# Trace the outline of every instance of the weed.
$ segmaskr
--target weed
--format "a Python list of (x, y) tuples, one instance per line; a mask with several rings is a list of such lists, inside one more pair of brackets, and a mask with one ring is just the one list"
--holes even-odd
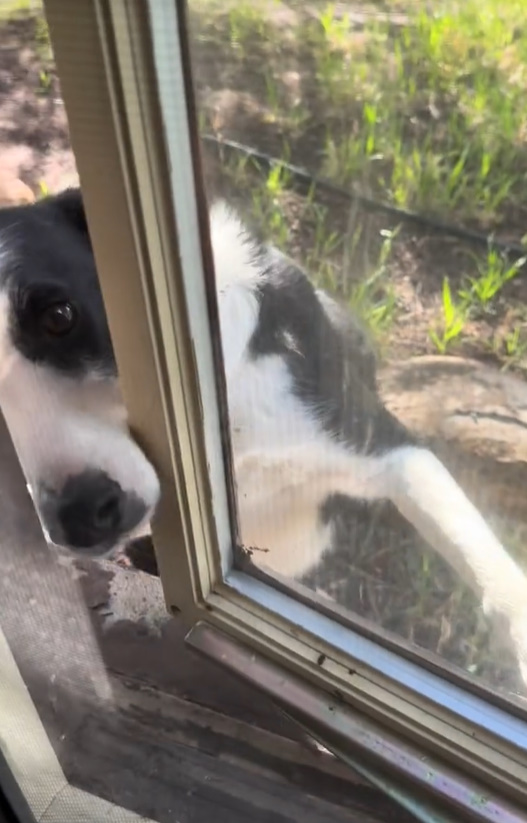
[(274, 75), (270, 72), (266, 72), (265, 76), (266, 98), (267, 107), (270, 109), (271, 117), (271, 122), (278, 120), (280, 115), (280, 104), (278, 87)]
[(467, 278), (467, 285), (457, 293), (459, 297), (468, 307), (476, 303), (478, 307), (488, 310), (490, 304), (508, 282), (516, 276), (527, 261), (527, 257), (522, 257), (511, 263), (505, 255), (490, 247), (485, 261), (476, 260), (478, 271), (478, 276)]
[(371, 274), (362, 279), (358, 284), (353, 287), (349, 300), (349, 305), (365, 322), (374, 338), (380, 341), (394, 323), (397, 304), (395, 290), (389, 280), (389, 271), (388, 266), (393, 247), (399, 228), (393, 230), (380, 232), (383, 239), (377, 263)]
[(521, 326), (516, 326), (513, 330), (505, 335), (504, 340), (505, 350), (508, 357), (514, 358), (525, 351), (527, 347), (527, 341), (521, 341)]
[(319, 14), (320, 29), (311, 32), (316, 60), (316, 76), (319, 83), (320, 92), (328, 102), (339, 103), (345, 102), (351, 78), (350, 67), (350, 55), (347, 47), (350, 31), (349, 18), (345, 16), (341, 18), (336, 14), (336, 5), (328, 4)]
[(255, 188), (252, 195), (252, 213), (266, 233), (269, 240), (282, 250), (286, 249), (289, 238), (289, 227), (281, 203), (284, 189), (289, 181), (289, 175), (282, 164), (277, 163), (270, 170), (264, 185)]
[(39, 92), (42, 94), (48, 94), (51, 89), (52, 78), (50, 73), (46, 70), (41, 70), (39, 73)]
[(3, 0), (0, 4), (0, 19), (2, 20), (26, 14), (34, 13), (35, 9), (33, 0)]
[(468, 316), (468, 307), (465, 301), (456, 302), (452, 295), (448, 277), (443, 278), (441, 314), (441, 321), (437, 327), (429, 330), (429, 336), (432, 342), (440, 354), (445, 354), (451, 343), (460, 336), (465, 326)]
[(235, 49), (243, 51), (255, 41), (265, 39), (268, 32), (268, 27), (266, 18), (261, 8), (256, 4), (246, 2), (242, 2), (230, 8), (228, 12), (231, 46)]
[(304, 216), (304, 222), (313, 224), (313, 230), (311, 243), (305, 258), (305, 265), (317, 287), (325, 289), (336, 295), (341, 290), (340, 279), (341, 268), (339, 254), (341, 255), (344, 238), (331, 227), (330, 222), (331, 218), (326, 207), (310, 199), (307, 204)]
[(524, 324), (518, 323), (511, 329), (499, 335), (494, 335), (491, 346), (493, 354), (502, 362), (504, 371), (513, 368), (525, 368), (525, 362), (527, 354), (527, 338)]
[(49, 188), (44, 180), (40, 180), (38, 183), (38, 192), (37, 199), (42, 199), (49, 196), (50, 194)]

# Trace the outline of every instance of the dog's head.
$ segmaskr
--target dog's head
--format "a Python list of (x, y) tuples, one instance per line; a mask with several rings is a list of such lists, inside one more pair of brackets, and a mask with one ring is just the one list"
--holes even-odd
[(43, 523), (53, 543), (94, 555), (105, 554), (150, 521), (159, 496), (159, 485), (155, 470), (129, 435), (125, 409), (118, 388), (116, 367), (80, 192), (72, 189), (33, 205), (0, 209), (0, 405)]

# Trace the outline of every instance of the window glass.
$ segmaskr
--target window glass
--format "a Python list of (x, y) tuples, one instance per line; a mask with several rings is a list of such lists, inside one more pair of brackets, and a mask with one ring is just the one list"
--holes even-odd
[(526, 62), (525, 5), (497, 0), (385, 3), (210, 2), (190, 0), (192, 56), (210, 204), (222, 199), (235, 207), (249, 239), (242, 243), (238, 223), (221, 206), (213, 205), (211, 221), (242, 544), (236, 562), (340, 618), (421, 660), (521, 702), (527, 693), (527, 561), (525, 551), (526, 426), (525, 203)]

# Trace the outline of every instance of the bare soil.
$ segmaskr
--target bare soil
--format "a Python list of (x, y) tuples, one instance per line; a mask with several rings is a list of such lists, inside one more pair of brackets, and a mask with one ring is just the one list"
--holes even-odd
[[(0, 52), (0, 194), (3, 203), (29, 200), (40, 195), (45, 187), (52, 193), (77, 182), (75, 162), (69, 139), (66, 113), (60, 94), (60, 87), (48, 50), (37, 48), (38, 23), (36, 18), (22, 17), (2, 22)], [(28, 186), (29, 191), (19, 184)]]

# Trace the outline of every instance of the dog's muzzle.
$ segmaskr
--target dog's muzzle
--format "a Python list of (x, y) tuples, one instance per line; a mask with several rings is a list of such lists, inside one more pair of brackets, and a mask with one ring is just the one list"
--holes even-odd
[(118, 482), (100, 470), (87, 470), (82, 473), (68, 478), (59, 492), (41, 486), (38, 491), (36, 503), (50, 539), (53, 543), (89, 555), (102, 555), (114, 548), (143, 523), (149, 514), (149, 506), (133, 493), (122, 489)]

